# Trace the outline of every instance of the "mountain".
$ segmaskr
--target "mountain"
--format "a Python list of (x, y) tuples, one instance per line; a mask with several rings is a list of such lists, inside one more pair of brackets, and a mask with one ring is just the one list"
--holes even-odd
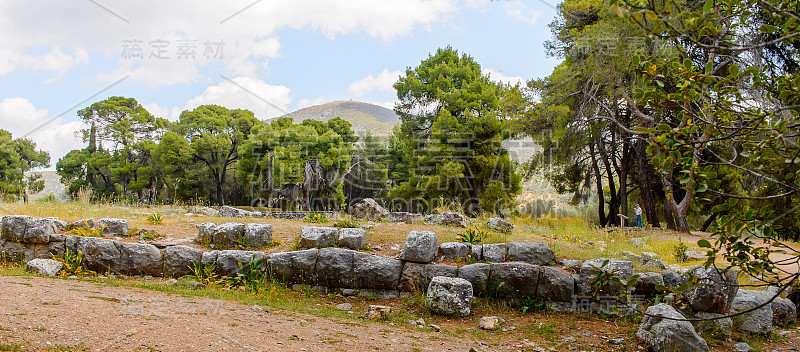
[(359, 134), (369, 131), (374, 135), (388, 135), (392, 130), (395, 125), (400, 123), (400, 118), (394, 111), (378, 105), (355, 101), (337, 101), (328, 103), (304, 108), (283, 116), (292, 118), (295, 123), (299, 123), (307, 119), (326, 121), (338, 117), (351, 123), (353, 130)]

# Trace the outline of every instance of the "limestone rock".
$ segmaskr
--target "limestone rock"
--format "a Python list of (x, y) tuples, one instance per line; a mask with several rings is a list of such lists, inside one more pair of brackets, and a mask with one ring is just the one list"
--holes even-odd
[(687, 250), (684, 252), (684, 256), (686, 260), (705, 260), (707, 259), (707, 255), (706, 251), (700, 250)]
[(393, 290), (397, 289), (403, 266), (403, 262), (396, 259), (359, 252), (355, 252), (353, 262), (353, 280), (358, 286), (376, 289), (388, 289)]
[(491, 229), (502, 232), (511, 232), (514, 228), (513, 224), (502, 219), (495, 217), (487, 219), (486, 226)]
[(319, 252), (319, 249), (309, 249), (307, 250), (286, 252), (272, 253), (267, 257), (268, 269), (271, 275), (280, 280), (292, 283), (311, 283), (314, 277), (315, 266)]
[(738, 290), (738, 280), (735, 273), (731, 271), (726, 274), (722, 273), (721, 269), (714, 267), (706, 268), (702, 266), (695, 266), (690, 269), (688, 275), (695, 275), (699, 280), (697, 286), (685, 292), (684, 296), (693, 310), (718, 313), (726, 313), (730, 311)]
[(212, 242), (215, 244), (216, 248), (221, 248), (232, 247), (239, 242), (236, 242), (245, 235), (245, 224), (229, 222), (214, 226), (208, 229)]
[(525, 262), (537, 265), (551, 265), (555, 258), (553, 251), (545, 244), (541, 242), (508, 242), (508, 255), (512, 260)]
[(176, 245), (178, 246), (169, 246), (164, 251), (164, 260), (163, 275), (168, 276), (179, 277), (191, 274), (191, 270), (190, 268), (193, 264), (201, 259), (202, 251), (188, 246)]
[[(117, 245), (118, 241), (108, 239), (92, 237), (76, 237), (74, 238), (75, 244), (75, 250), (70, 252), (74, 253), (79, 251), (83, 253), (84, 259), (89, 269), (99, 273), (103, 273), (112, 269), (120, 260), (120, 252)], [(70, 247), (70, 238), (67, 238), (66, 247)]]
[(496, 243), (492, 244), (484, 244), (482, 247), (484, 260), (488, 263), (500, 263), (504, 261), (508, 253), (508, 245), (505, 243)]
[(440, 225), (460, 227), (468, 227), (470, 224), (469, 220), (463, 214), (456, 212), (450, 212), (446, 211), (440, 215), (432, 214), (425, 216), (425, 223), (432, 225)]
[[(265, 257), (264, 253), (255, 251), (231, 250), (223, 250), (218, 252), (216, 260), (216, 271), (219, 275), (224, 276), (233, 277), (242, 272), (242, 269), (248, 270), (251, 260), (255, 262)], [(238, 266), (241, 262), (242, 267)]]
[(249, 211), (228, 206), (222, 206), (219, 210), (217, 215), (220, 217), (236, 218), (247, 217), (255, 216), (255, 214)]
[(473, 289), (471, 283), (465, 279), (437, 276), (432, 279), (428, 287), (426, 298), (426, 306), (437, 314), (452, 316), (468, 316), (471, 311), (471, 305), (473, 298)]
[(416, 224), (424, 222), (424, 218), (422, 214), (417, 213), (401, 212), (390, 212), (389, 215), (393, 222), (397, 223)]
[(492, 285), (497, 288), (497, 292), (498, 296), (506, 298), (536, 297), (538, 289), (539, 267), (528, 263), (518, 262), (508, 262), (506, 263), (492, 263), (490, 266), (490, 280), (497, 280)]
[(363, 248), (366, 244), (366, 230), (359, 228), (343, 228), (339, 230), (338, 244), (342, 247), (349, 248), (355, 250), (359, 250)]
[(641, 273), (639, 278), (634, 286), (633, 293), (637, 295), (651, 296), (660, 293), (657, 289), (657, 285), (664, 285), (664, 279), (661, 273), (657, 273), (650, 272), (646, 273)]
[(249, 246), (253, 248), (261, 248), (266, 246), (272, 243), (273, 228), (271, 224), (266, 224), (248, 223), (245, 228), (244, 233), (245, 243)]
[[(629, 279), (633, 274), (633, 262), (615, 259), (599, 258), (584, 261), (579, 272), (578, 278), (576, 280), (576, 294), (582, 297), (592, 297), (592, 288), (588, 283), (596, 276), (591, 273), (594, 268), (601, 268), (605, 271), (615, 271), (617, 276), (625, 280)], [(619, 285), (613, 285), (607, 289), (603, 296), (611, 296), (616, 297), (622, 292), (623, 288)], [(608, 259), (608, 264), (604, 267), (601, 265)]]
[(341, 248), (323, 248), (319, 250), (315, 271), (315, 283), (328, 287), (336, 287), (351, 288), (354, 284), (353, 270), (354, 254), (353, 250)]
[(711, 336), (717, 336), (730, 337), (733, 331), (733, 322), (731, 318), (718, 318), (727, 314), (704, 312), (695, 312), (694, 318), (699, 319), (703, 319), (705, 320), (695, 321), (692, 322), (697, 332), (704, 333)]
[(458, 267), (442, 264), (423, 264), (411, 262), (406, 262), (403, 267), (403, 270), (398, 285), (398, 290), (406, 292), (423, 291), (427, 288), (431, 279), (437, 276), (458, 277)]
[(704, 352), (709, 351), (706, 341), (699, 337), (694, 328), (688, 321), (675, 319), (685, 319), (685, 317), (671, 306), (666, 304), (659, 304), (648, 308), (641, 324), (637, 332), (637, 336), (646, 341), (655, 352)]
[(99, 229), (103, 229), (102, 232), (103, 236), (109, 237), (120, 236), (127, 236), (128, 230), (128, 221), (124, 219), (110, 218), (102, 218), (97, 221), (95, 227)]
[(119, 259), (112, 267), (114, 272), (126, 275), (142, 275), (161, 276), (163, 267), (163, 257), (161, 252), (155, 246), (147, 244), (116, 242), (117, 247), (119, 251)]
[(574, 280), (571, 275), (569, 275), (554, 267), (544, 266), (540, 268), (538, 280), (537, 297), (539, 297), (545, 301), (550, 301), (569, 302), (573, 300), (574, 294)]
[(300, 245), (304, 248), (320, 248), (331, 247), (335, 245), (338, 239), (338, 229), (331, 227), (322, 227), (302, 226), (301, 231)]
[(439, 247), (439, 256), (443, 257), (450, 260), (457, 260), (466, 258), (470, 251), (470, 246), (468, 243), (458, 242), (443, 242)]
[(381, 206), (372, 198), (366, 198), (350, 206), (349, 211), (350, 215), (357, 219), (365, 219), (375, 221), (379, 221), (389, 216), (389, 212)]
[(34, 259), (26, 262), (26, 271), (52, 277), (52, 276), (56, 276), (63, 266), (62, 262), (50, 259)]
[(494, 316), (491, 316), (487, 317), (481, 317), (478, 324), (479, 328), (486, 330), (491, 330), (489, 331), (497, 330), (499, 327), (500, 322), (498, 317)]
[[(765, 335), (771, 333), (773, 326), (773, 312), (769, 304), (750, 312), (734, 317), (733, 322), (736, 329), (746, 332)], [(735, 312), (741, 312), (752, 309), (766, 302), (768, 298), (763, 291), (741, 290), (737, 291), (732, 303), (732, 307)]]
[(458, 277), (467, 280), (472, 284), (473, 290), (473, 295), (480, 296), (486, 295), (486, 287), (490, 269), (490, 265), (483, 263), (476, 263), (474, 264), (464, 265), (458, 269)]
[(400, 259), (406, 261), (422, 263), (428, 263), (434, 260), (438, 249), (437, 237), (435, 233), (427, 231), (411, 231), (408, 236), (400, 254)]

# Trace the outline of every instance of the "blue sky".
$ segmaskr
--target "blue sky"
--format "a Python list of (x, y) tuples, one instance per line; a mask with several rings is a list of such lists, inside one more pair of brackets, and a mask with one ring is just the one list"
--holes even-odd
[(449, 45), (474, 57), (494, 80), (513, 82), (542, 77), (550, 73), (558, 61), (545, 55), (543, 43), (551, 37), (548, 25), (555, 17), (554, 3), (520, 0), (493, 1), (475, 0), (356, 0), (342, 1), (308, 0), (181, 1), (59, 0), (0, 1), (0, 127), (19, 137), (31, 138), (51, 154), (53, 169), (56, 161), (68, 151), (85, 145), (74, 133), (83, 127), (75, 111), (110, 96), (134, 97), (154, 115), (175, 120), (181, 111), (207, 103), (252, 110), (258, 118), (269, 119), (307, 106), (339, 100), (360, 100), (391, 108), (397, 96), (390, 86), (407, 67), (414, 67), (438, 48)]

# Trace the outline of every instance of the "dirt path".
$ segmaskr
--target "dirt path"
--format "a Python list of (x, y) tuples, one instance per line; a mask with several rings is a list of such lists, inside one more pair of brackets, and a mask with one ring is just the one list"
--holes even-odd
[(412, 351), (467, 351), (477, 343), (441, 333), (429, 333), (364, 321), (326, 318), (286, 311), (247, 306), (227, 301), (177, 295), (124, 287), (112, 287), (98, 283), (27, 277), (0, 277), (0, 345), (20, 345), (21, 350), (156, 351)]

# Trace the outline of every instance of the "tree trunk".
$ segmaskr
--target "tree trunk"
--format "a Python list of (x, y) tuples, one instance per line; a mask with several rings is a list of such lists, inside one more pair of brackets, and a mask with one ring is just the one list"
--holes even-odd
[(614, 173), (610, 162), (613, 157), (613, 149), (610, 157), (606, 149), (606, 147), (601, 136), (598, 140), (598, 149), (605, 168), (609, 187), (609, 209), (605, 225), (610, 226), (616, 225), (618, 220), (619, 200), (614, 177)]
[(589, 143), (592, 165), (595, 175), (595, 181), (597, 189), (598, 199), (598, 212), (600, 224), (601, 226), (605, 226), (606, 224), (604, 192), (603, 193), (602, 176), (596, 159), (594, 141)]
[(660, 228), (660, 225), (654, 197), (652, 191), (650, 183), (647, 177), (649, 173), (646, 151), (646, 141), (638, 138), (635, 143), (638, 180), (641, 198), (641, 206), (643, 209), (646, 217), (651, 226), (656, 228)]

